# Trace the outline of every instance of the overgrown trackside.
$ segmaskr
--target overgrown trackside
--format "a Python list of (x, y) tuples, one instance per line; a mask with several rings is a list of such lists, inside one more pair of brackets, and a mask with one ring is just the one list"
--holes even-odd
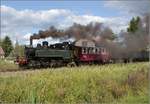
[(19, 70), (18, 65), (14, 64), (14, 62), (13, 61), (3, 60), (0, 59), (0, 72), (12, 71), (16, 71)]
[(148, 68), (149, 70), (148, 63), (132, 63), (130, 64), (117, 64), (98, 66), (85, 66), (70, 68), (63, 67), (61, 68), (49, 70), (37, 70), (33, 73), (28, 73), (22, 76), (23, 72), (19, 73), (14, 76), (8, 77), (0, 76), (0, 102), (17, 103), (36, 103), (36, 102), (40, 103), (44, 103), (48, 102), (53, 103), (86, 103), (84, 102), (91, 103), (111, 103), (116, 102), (121, 103), (125, 103), (148, 104)]

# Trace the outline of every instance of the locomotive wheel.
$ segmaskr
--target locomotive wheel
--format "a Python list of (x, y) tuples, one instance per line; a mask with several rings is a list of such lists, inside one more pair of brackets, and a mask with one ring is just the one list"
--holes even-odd
[(73, 67), (77, 66), (75, 62), (71, 62), (67, 64), (67, 67)]
[(35, 69), (36, 65), (35, 61), (30, 61), (28, 64), (28, 68), (30, 69), (31, 68)]
[(36, 66), (38, 69), (41, 68), (41, 63), (40, 62), (36, 62)]
[(51, 60), (50, 65), (51, 69), (52, 68), (56, 67), (56, 61), (55, 60)]
[(19, 65), (19, 70), (25, 70), (29, 68), (25, 65)]

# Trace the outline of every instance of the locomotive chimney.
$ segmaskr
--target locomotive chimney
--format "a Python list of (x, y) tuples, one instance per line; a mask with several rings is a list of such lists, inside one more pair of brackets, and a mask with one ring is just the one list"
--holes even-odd
[(30, 46), (32, 46), (33, 42), (33, 40), (30, 36)]

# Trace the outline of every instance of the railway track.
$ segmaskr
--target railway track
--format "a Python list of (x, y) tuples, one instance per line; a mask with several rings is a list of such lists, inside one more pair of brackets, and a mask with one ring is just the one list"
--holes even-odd
[(6, 69), (4, 70), (0, 70), (0, 73), (11, 72), (23, 71), (24, 70), (14, 69), (9, 70), (11, 69)]
[[(7, 70), (3, 71), (5, 70), (1, 71), (0, 72), (0, 77), (8, 77), (12, 76), (12, 77), (17, 75), (18, 76), (26, 76), (28, 74), (32, 74), (36, 72), (36, 73), (40, 73), (42, 71), (37, 69), (23, 70), (19, 69), (15, 69), (13, 70)], [(46, 70), (45, 68), (44, 70)]]
[(39, 69), (7, 69), (3, 70), (0, 70), (0, 73), (13, 72), (23, 72), (30, 71), (41, 70)]

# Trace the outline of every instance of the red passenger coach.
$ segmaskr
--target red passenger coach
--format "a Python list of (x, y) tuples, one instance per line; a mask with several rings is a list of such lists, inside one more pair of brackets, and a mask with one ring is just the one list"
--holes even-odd
[(110, 58), (110, 56), (108, 52), (105, 48), (99, 47), (79, 47), (78, 58), (78, 59), (80, 62), (89, 63), (94, 63), (92, 62), (97, 63), (105, 63), (109, 62)]

